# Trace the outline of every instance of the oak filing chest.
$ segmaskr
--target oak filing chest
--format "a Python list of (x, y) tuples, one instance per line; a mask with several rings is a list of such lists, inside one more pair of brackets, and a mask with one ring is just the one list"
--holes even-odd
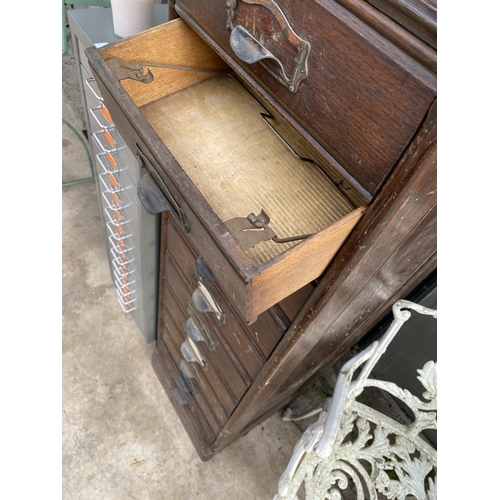
[(86, 50), (96, 81), (118, 130), (145, 170), (138, 188), (138, 196), (150, 214), (162, 213), (157, 349), (153, 361), (154, 368), (202, 459), (208, 459), (293, 398), (314, 375), (343, 352), (382, 317), (394, 299), (400, 298), (436, 267), (436, 134), (435, 5), (424, 0), (395, 5), (392, 1), (325, 0), (179, 0), (171, 3), (172, 21), (99, 49)]

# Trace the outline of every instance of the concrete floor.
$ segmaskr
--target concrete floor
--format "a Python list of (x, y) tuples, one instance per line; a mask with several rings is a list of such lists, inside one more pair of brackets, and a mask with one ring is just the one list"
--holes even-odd
[[(104, 227), (100, 217), (96, 187), (93, 181), (62, 187), (62, 301), (63, 316), (62, 347), (62, 499), (104, 500), (138, 499), (149, 500), (216, 500), (232, 499), (257, 500), (272, 499), (277, 490), (278, 481), (290, 458), (294, 444), (301, 434), (300, 428), (294, 423), (285, 422), (276, 414), (209, 461), (201, 462), (152, 368), (151, 361), (154, 344), (147, 345), (132, 317), (123, 313), (117, 301), (106, 255)], [(63, 59), (62, 181), (66, 182), (91, 176), (83, 143), (75, 132), (82, 132), (83, 120), (76, 70), (71, 53)]]

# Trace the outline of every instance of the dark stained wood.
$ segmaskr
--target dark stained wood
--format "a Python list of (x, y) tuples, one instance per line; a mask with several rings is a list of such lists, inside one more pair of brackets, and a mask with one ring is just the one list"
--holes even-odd
[(393, 43), (431, 71), (437, 72), (437, 54), (435, 50), (420, 39), (412, 36), (407, 30), (376, 9), (364, 0), (337, 0), (337, 2), (384, 36)]
[[(331, 0), (277, 1), (300, 36), (306, 36), (313, 46), (308, 76), (296, 94), (291, 93), (269, 75), (264, 67), (240, 65), (228, 47), (224, 2), (178, 0), (178, 11), (201, 38), (181, 20), (98, 49), (87, 49), (88, 58), (114, 122), (133, 152), (137, 143), (185, 212), (191, 231), (186, 233), (175, 214), (162, 215), (158, 344), (153, 359), (154, 368), (201, 459), (207, 460), (291, 400), (324, 368), (339, 357), (387, 313), (393, 302), (409, 292), (437, 266), (436, 239), (436, 98), (435, 51), (381, 11), (361, 0)], [(323, 234), (305, 241), (258, 267), (242, 252), (215, 212), (139, 110), (137, 103), (149, 102), (199, 80), (180, 70), (178, 79), (168, 70), (160, 72), (156, 85), (143, 92), (136, 82), (119, 83), (106, 65), (106, 58), (132, 54), (132, 60), (141, 59), (141, 43), (157, 62), (169, 53), (162, 48), (169, 45), (178, 64), (203, 63), (205, 54), (212, 68), (230, 67), (263, 106), (282, 135), (291, 140), (298, 153), (315, 160), (334, 183), (345, 182), (354, 192), (351, 199), (368, 204), (353, 231), (347, 231), (337, 253), (328, 254), (328, 244), (316, 245)], [(202, 341), (199, 348), (208, 365), (208, 371), (198, 371), (198, 380), (189, 379), (193, 391), (185, 394), (187, 404), (180, 404), (174, 393), (179, 384), (180, 346), (187, 335), (183, 328), (190, 315), (207, 329), (216, 347), (213, 351)], [(293, 48), (265, 8), (240, 4), (236, 21), (254, 30), (282, 60), (288, 72), (293, 66)], [(198, 280), (195, 260), (201, 255), (216, 278), (204, 283), (227, 317), (220, 325), (211, 314), (195, 313), (188, 305)], [(319, 280), (307, 285), (318, 273), (308, 274), (310, 266), (322, 261)]]
[[(209, 289), (216, 301), (225, 312), (226, 319), (223, 325), (219, 325), (210, 314), (205, 319), (205, 325), (224, 337), (232, 352), (241, 352), (241, 360), (236, 363), (246, 366), (244, 369), (253, 379), (261, 368), (280, 339), (291, 323), (311, 292), (313, 287), (308, 285), (296, 293), (289, 295), (284, 301), (269, 309), (258, 317), (257, 321), (250, 326), (247, 325), (242, 315), (232, 304), (231, 297), (227, 297), (216, 282), (206, 282), (205, 286)], [(201, 254), (184, 235), (179, 223), (174, 218), (168, 227), (171, 235), (169, 239), (170, 243), (168, 252), (172, 255), (182, 273), (187, 279), (191, 279), (191, 291), (196, 287), (196, 280), (192, 277), (196, 276), (196, 260)]]
[[(223, 338), (211, 329), (210, 333), (215, 345), (215, 350), (211, 352), (205, 343), (200, 343), (198, 347), (209, 366), (208, 371), (216, 371), (217, 377), (227, 381), (229, 389), (234, 395), (233, 399), (236, 401), (244, 394), (247, 388), (251, 383), (252, 379), (244, 369), (238, 362), (233, 352), (227, 348)], [(170, 291), (170, 295), (173, 299), (173, 302), (169, 304), (169, 319), (175, 323), (178, 330), (181, 331), (188, 318), (186, 307), (191, 295), (181, 277), (175, 271), (165, 275), (165, 285)], [(172, 260), (167, 261), (167, 267), (172, 268)]]
[(163, 0), (163, 3), (167, 3), (168, 5), (168, 16), (167, 18), (169, 21), (175, 19), (179, 17), (179, 16), (175, 10), (175, 0)]
[(189, 395), (186, 396), (190, 404), (186, 405), (180, 405), (174, 394), (175, 386), (174, 376), (178, 373), (176, 366), (169, 357), (169, 355), (161, 342), (157, 350), (153, 355), (152, 366), (169, 399), (184, 427), (199, 456), (203, 460), (208, 460), (213, 454), (213, 450), (210, 445), (213, 441), (213, 437), (208, 429), (204, 418), (197, 407), (193, 402)]
[(371, 4), (383, 12), (434, 48), (437, 48), (437, 11), (436, 6), (422, 0), (366, 0)]
[(249, 430), (252, 424), (258, 422), (263, 411), (267, 413), (284, 405), (323, 368), (333, 361), (352, 345), (389, 310), (393, 301), (403, 297), (436, 267), (436, 103), (434, 103), (424, 124), (398, 167), (349, 239), (337, 256), (268, 362), (231, 417), (223, 431), (214, 444), (216, 450), (223, 448), (238, 435)]
[[(177, 410), (204, 460), (213, 453), (210, 443), (220, 431), (252, 382), (257, 377), (265, 362), (291, 322), (284, 311), (294, 318), (314, 287), (308, 286), (288, 298), (284, 304), (276, 306), (260, 316), (256, 323), (249, 328), (214, 283), (206, 282), (225, 314), (225, 323), (220, 325), (208, 316), (198, 315), (195, 321), (202, 321), (207, 328), (210, 338), (214, 343), (214, 351), (203, 342), (197, 344), (201, 354), (207, 362), (207, 369), (203, 371), (198, 364), (191, 364), (192, 370), (197, 374), (199, 381), (189, 380), (195, 393), (183, 395), (191, 401), (190, 411), (195, 412), (194, 416), (185, 417), (186, 407)], [(179, 373), (180, 362), (183, 358), (179, 347), (187, 338), (183, 326), (190, 315), (187, 305), (190, 301), (191, 293), (196, 286), (196, 260), (199, 253), (186, 238), (177, 219), (166, 214), (162, 215), (161, 269), (161, 287), (157, 351), (153, 363), (158, 376), (167, 392), (175, 390), (175, 378)], [(170, 396), (176, 407), (175, 397)]]
[[(422, 121), (429, 106), (436, 94), (436, 80), (434, 75), (410, 58), (402, 51), (335, 2), (279, 0), (277, 3), (298, 35), (310, 42), (311, 46), (308, 62), (308, 75), (296, 93), (292, 93), (279, 82), (260, 64), (247, 65), (239, 61), (231, 49), (226, 23), (227, 14), (225, 2), (190, 0), (177, 0), (176, 7), (178, 12), (198, 33), (205, 32), (226, 53), (225, 60), (233, 68), (239, 66), (244, 69), (243, 77), (249, 82), (256, 82), (340, 163), (342, 167), (364, 187), (371, 195), (375, 194), (406, 148)], [(290, 63), (290, 44), (274, 42), (277, 22), (266, 8), (238, 2), (238, 21), (257, 38), (262, 37), (276, 57)]]

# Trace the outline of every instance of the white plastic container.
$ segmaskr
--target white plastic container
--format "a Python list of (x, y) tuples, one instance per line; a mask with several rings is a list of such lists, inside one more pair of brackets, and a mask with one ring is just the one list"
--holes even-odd
[(155, 0), (111, 0), (111, 4), (114, 32), (118, 37), (126, 37), (143, 31), (153, 26), (153, 16)]

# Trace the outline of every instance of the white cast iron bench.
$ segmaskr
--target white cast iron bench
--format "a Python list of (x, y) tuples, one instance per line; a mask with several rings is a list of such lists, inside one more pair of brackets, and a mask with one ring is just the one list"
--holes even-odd
[[(358, 500), (400, 500), (407, 499), (429, 500), (437, 498), (437, 451), (421, 433), (426, 429), (437, 429), (437, 363), (429, 360), (417, 374), (425, 390), (422, 400), (393, 383), (369, 378), (370, 373), (394, 337), (411, 315), (408, 309), (437, 318), (437, 311), (400, 299), (393, 306), (394, 320), (384, 335), (346, 363), (340, 371), (332, 398), (328, 399), (325, 408), (320, 414), (317, 422), (309, 426), (296, 444), (288, 466), (280, 479), (277, 494), (273, 500), (299, 500), (297, 494), (302, 485), (306, 500), (342, 500), (348, 492), (350, 498)], [(356, 400), (366, 387), (375, 387), (385, 391), (405, 404), (415, 414), (411, 424), (405, 425)]]

